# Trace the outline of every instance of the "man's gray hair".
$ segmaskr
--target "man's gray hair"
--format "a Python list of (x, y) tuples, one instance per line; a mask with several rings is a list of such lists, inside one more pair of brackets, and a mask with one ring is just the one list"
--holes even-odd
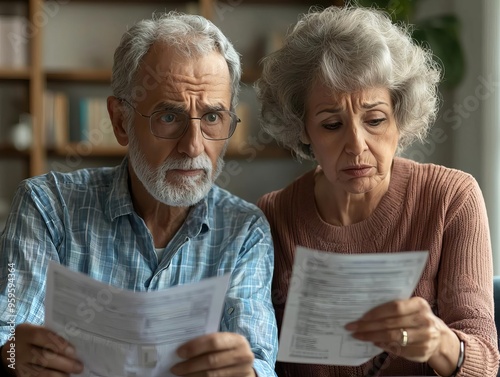
[(172, 11), (167, 13), (155, 13), (152, 18), (140, 21), (131, 27), (122, 37), (119, 45), (115, 51), (111, 85), (114, 97), (126, 99), (132, 104), (145, 91), (144, 84), (137, 81), (137, 75), (143, 58), (155, 42), (163, 42), (175, 48), (176, 52), (186, 57), (204, 56), (214, 51), (219, 52), (225, 59), (227, 63), (231, 80), (231, 112), (236, 108), (240, 86), (241, 72), (240, 57), (229, 40), (225, 36), (213, 23), (201, 16), (184, 14)]
[(324, 83), (335, 93), (349, 93), (369, 88), (382, 87), (389, 89), (396, 121), (400, 134), (399, 151), (418, 139), (423, 140), (436, 117), (439, 102), (438, 85), (441, 75), (440, 69), (433, 59), (431, 52), (412, 41), (408, 26), (394, 24), (386, 13), (379, 10), (352, 6), (340, 7), (331, 6), (322, 11), (312, 10), (303, 16), (288, 34), (283, 47), (263, 60), (263, 73), (255, 86), (262, 105), (261, 115), (263, 128), (280, 143), (294, 151), (301, 158), (312, 159), (309, 149), (299, 140), (304, 129), (305, 103), (313, 83), (317, 81)]

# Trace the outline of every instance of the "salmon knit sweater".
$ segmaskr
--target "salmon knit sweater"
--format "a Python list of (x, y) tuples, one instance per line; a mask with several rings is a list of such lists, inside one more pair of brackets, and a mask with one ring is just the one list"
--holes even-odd
[[(275, 247), (275, 269), (273, 281), (273, 301), (280, 329), (288, 290), (295, 249), (297, 245), (331, 252), (351, 254), (366, 252), (393, 252), (417, 250), (429, 250), (429, 259), (414, 294), (426, 299), (435, 313), (465, 342), (465, 361), (457, 377), (496, 377), (499, 359), (496, 330), (494, 320), (492, 281), (492, 256), (486, 210), (481, 191), (473, 177), (463, 172), (430, 164), (421, 164), (401, 158), (395, 158), (388, 191), (370, 217), (358, 223), (347, 226), (334, 226), (324, 222), (317, 211), (314, 196), (314, 170), (307, 173), (282, 190), (267, 194), (260, 199), (258, 204), (270, 221)], [(275, 367), (279, 377), (361, 377), (372, 366), (373, 360), (358, 367), (311, 365), (278, 362)], [(427, 364), (412, 362), (390, 354), (379, 376), (416, 375), (436, 375)]]

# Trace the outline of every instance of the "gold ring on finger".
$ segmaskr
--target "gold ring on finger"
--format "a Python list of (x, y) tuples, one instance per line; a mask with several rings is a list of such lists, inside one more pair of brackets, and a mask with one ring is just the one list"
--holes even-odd
[(408, 333), (405, 329), (401, 328), (401, 339), (400, 344), (402, 347), (406, 347), (408, 343)]

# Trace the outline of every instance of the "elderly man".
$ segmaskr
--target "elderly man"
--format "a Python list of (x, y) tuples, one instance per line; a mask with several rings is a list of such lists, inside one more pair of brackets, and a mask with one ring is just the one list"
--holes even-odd
[[(43, 326), (44, 314), (43, 308), (47, 265), (52, 260), (111, 285), (135, 291), (153, 291), (218, 275), (231, 274), (219, 332), (195, 338), (180, 347), (177, 352), (183, 361), (173, 366), (170, 372), (180, 376), (206, 376), (210, 372), (222, 376), (275, 376), (274, 365), (277, 347), (276, 325), (270, 297), (273, 262), (272, 244), (268, 224), (258, 208), (213, 185), (222, 168), (225, 148), (239, 120), (233, 112), (237, 101), (241, 71), (238, 55), (230, 43), (212, 23), (199, 16), (170, 13), (139, 22), (124, 35), (115, 53), (112, 81), (113, 96), (108, 98), (108, 109), (116, 138), (121, 145), (128, 145), (128, 155), (119, 167), (88, 169), (63, 174), (55, 172), (26, 180), (20, 186), (13, 202), (13, 207), (0, 241), (0, 330), (1, 353), (4, 370), (22, 376), (62, 376), (81, 373), (84, 367), (78, 359), (72, 346)], [(15, 344), (10, 342), (7, 314), (7, 278), (9, 265), (16, 268), (16, 321)], [(16, 351), (16, 371), (8, 368), (7, 353), (13, 346)]]

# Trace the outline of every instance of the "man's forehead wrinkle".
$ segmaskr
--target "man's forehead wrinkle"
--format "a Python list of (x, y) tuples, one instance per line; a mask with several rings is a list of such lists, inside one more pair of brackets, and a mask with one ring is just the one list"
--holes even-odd
[(168, 81), (173, 81), (174, 77), (175, 78), (179, 80), (193, 81), (202, 80), (208, 77), (209, 78), (223, 78), (221, 74), (218, 72), (212, 72), (201, 74), (194, 75), (190, 74), (172, 73), (170, 73), (166, 72), (162, 77)]
[[(164, 88), (166, 92), (178, 93), (186, 90), (195, 91), (206, 90), (206, 86), (210, 86), (210, 89), (218, 88), (222, 87), (225, 88), (228, 84), (222, 80), (211, 80), (218, 77), (211, 74), (207, 74), (202, 76), (194, 77), (190, 75), (183, 75), (175, 74), (165, 76)], [(185, 85), (185, 88), (180, 87), (179, 89), (179, 85)], [(204, 80), (204, 78), (208, 78), (210, 80)]]

